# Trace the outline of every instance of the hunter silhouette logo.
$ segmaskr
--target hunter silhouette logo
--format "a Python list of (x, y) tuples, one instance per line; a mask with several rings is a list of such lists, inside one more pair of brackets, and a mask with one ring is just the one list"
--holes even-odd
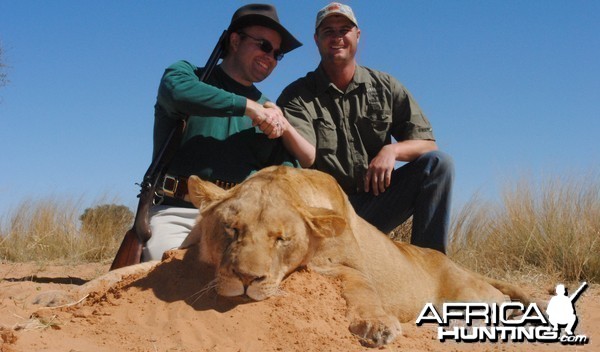
[[(416, 321), (416, 325), (420, 326), (425, 323), (434, 323), (438, 325), (437, 334), (439, 341), (453, 340), (457, 342), (508, 342), (539, 342), (552, 343), (559, 342), (566, 345), (582, 345), (588, 343), (590, 339), (585, 335), (575, 335), (574, 330), (578, 321), (575, 309), (575, 303), (588, 285), (585, 281), (571, 296), (567, 296), (567, 291), (564, 285), (558, 284), (555, 289), (556, 295), (550, 299), (545, 313), (535, 302), (526, 306), (520, 302), (487, 303), (483, 302), (474, 302), (466, 303), (458, 302), (444, 303), (441, 307), (428, 303), (424, 306)], [(561, 335), (560, 330), (561, 326), (565, 327), (565, 334)]]
[(559, 325), (566, 325), (565, 332), (569, 335), (573, 335), (573, 330), (577, 323), (577, 317), (575, 313), (574, 303), (586, 287), (587, 289), (587, 282), (584, 282), (572, 296), (568, 297), (564, 285), (560, 284), (556, 285), (556, 294), (548, 303), (547, 312), (549, 321), (553, 327), (553, 331), (559, 331)]

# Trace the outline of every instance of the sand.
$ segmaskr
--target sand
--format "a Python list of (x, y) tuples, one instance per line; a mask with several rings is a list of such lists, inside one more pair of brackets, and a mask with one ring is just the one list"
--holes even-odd
[[(557, 343), (510, 342), (506, 343), (474, 343), (440, 342), (437, 338), (437, 325), (429, 324), (418, 327), (413, 323), (402, 323), (403, 334), (390, 345), (377, 349), (363, 347), (358, 339), (348, 331), (348, 321), (345, 317), (345, 302), (340, 293), (340, 284), (335, 280), (306, 270), (293, 273), (284, 282), (281, 295), (259, 302), (218, 297), (213, 290), (203, 290), (211, 279), (211, 269), (192, 262), (180, 250), (150, 273), (129, 277), (115, 287), (98, 286), (88, 297), (80, 293), (82, 285), (108, 271), (108, 265), (96, 264), (54, 266), (31, 263), (0, 263), (0, 352), (28, 351), (312, 351), (567, 351), (600, 351), (600, 287), (592, 284), (575, 303), (579, 322), (575, 333), (588, 336), (589, 342), (582, 346), (567, 346)], [(538, 299), (546, 302), (551, 298), (554, 287), (536, 287), (529, 283), (521, 284), (524, 289)]]

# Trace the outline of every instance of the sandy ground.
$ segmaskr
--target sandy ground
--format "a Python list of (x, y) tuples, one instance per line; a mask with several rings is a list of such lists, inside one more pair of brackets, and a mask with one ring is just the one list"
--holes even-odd
[[(260, 302), (224, 299), (202, 290), (210, 279), (210, 270), (186, 260), (187, 256), (179, 253), (148, 274), (129, 277), (115, 288), (107, 289), (102, 285), (84, 299), (78, 295), (83, 284), (107, 271), (108, 265), (93, 264), (70, 266), (42, 266), (31, 263), (0, 263), (0, 352), (28, 351), (295, 351), (508, 351), (600, 351), (600, 289), (596, 284), (589, 287), (575, 304), (579, 321), (576, 333), (588, 336), (589, 342), (581, 346), (566, 346), (559, 343), (473, 343), (441, 342), (437, 339), (437, 326), (429, 324), (418, 327), (413, 323), (402, 324), (403, 335), (390, 345), (377, 349), (365, 348), (347, 329), (349, 323), (345, 317), (345, 303), (340, 294), (340, 286), (336, 281), (309, 271), (296, 272), (284, 281), (282, 295)], [(524, 289), (538, 299), (546, 302), (551, 298), (554, 287), (534, 287), (530, 284), (524, 284)], [(80, 302), (69, 306), (60, 306), (74, 301)], [(58, 294), (70, 290), (70, 296)]]

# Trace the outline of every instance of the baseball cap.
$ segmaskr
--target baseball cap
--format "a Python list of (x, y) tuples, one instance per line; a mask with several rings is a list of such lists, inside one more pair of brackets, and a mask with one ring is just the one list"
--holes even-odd
[(326, 6), (321, 9), (317, 14), (316, 20), (315, 29), (317, 29), (325, 18), (332, 15), (341, 15), (347, 18), (357, 26), (358, 24), (355, 16), (350, 6), (336, 2), (332, 2)]

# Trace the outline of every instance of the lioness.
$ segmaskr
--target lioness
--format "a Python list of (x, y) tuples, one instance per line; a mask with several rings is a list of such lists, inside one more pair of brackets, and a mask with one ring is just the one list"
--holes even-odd
[(189, 179), (188, 186), (190, 198), (194, 205), (201, 209), (199, 220), (180, 248), (199, 245), (200, 259), (216, 267), (216, 292), (223, 296), (247, 296), (257, 301), (266, 299), (277, 293), (281, 281), (297, 268), (306, 266), (318, 272), (341, 278), (351, 324), (349, 330), (359, 336), (366, 345), (377, 346), (391, 342), (400, 332), (400, 322), (407, 322), (415, 318), (428, 301), (438, 305), (445, 301), (484, 302), (504, 302), (504, 294), (528, 304), (528, 297), (516, 287), (472, 273), (458, 266), (444, 255), (436, 251), (393, 241), (361, 218), (357, 216), (343, 191), (332, 177), (319, 171), (297, 169), (282, 166), (266, 168), (255, 174), (239, 185), (227, 191), (194, 176)]

